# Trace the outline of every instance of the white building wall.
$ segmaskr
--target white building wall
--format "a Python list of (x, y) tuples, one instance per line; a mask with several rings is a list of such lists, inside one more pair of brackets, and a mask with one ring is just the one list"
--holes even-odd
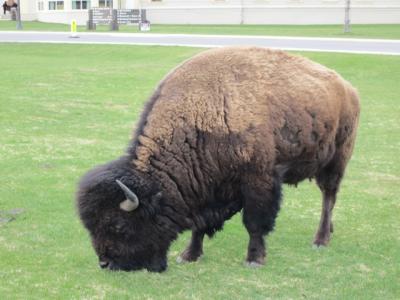
[[(147, 17), (150, 22), (157, 24), (290, 24), (343, 24), (345, 0), (163, 0), (159, 1), (145, 0), (113, 0), (113, 8), (141, 8), (147, 10)], [(356, 24), (400, 24), (400, 0), (351, 0), (352, 5), (351, 14), (351, 23)], [(79, 25), (87, 24), (88, 14), (87, 10), (72, 10), (72, 0), (64, 0), (64, 10), (48, 11), (48, 0), (44, 0), (44, 11), (37, 11), (37, 0), (21, 0), (21, 11), (23, 20), (30, 20), (35, 19), (44, 22), (69, 23), (71, 19), (76, 19)], [(98, 0), (91, 0), (92, 7), (98, 7)]]
[[(25, 0), (18, 0), (17, 2), (21, 1), (21, 7), (20, 5), (21, 11), (21, 16), (22, 16), (24, 20), (35, 20), (36, 18), (36, 1), (34, 0), (29, 1)], [(4, 0), (0, 0), (1, 4), (3, 4)]]
[(85, 25), (88, 19), (88, 14), (87, 10), (80, 11), (74, 10), (66, 10), (62, 11), (47, 11), (39, 12), (37, 13), (37, 17), (36, 19), (41, 22), (52, 23), (57, 23), (70, 24), (72, 20), (76, 20), (77, 24), (80, 25)]
[[(148, 19), (153, 23), (182, 24), (293, 24), (342, 24), (344, 21), (344, 14), (345, 0), (164, 0), (160, 1), (140, 0), (141, 7), (147, 10)], [(383, 24), (400, 23), (400, 0), (352, 0), (352, 9), (351, 11), (352, 23), (357, 24)]]
[[(36, 20), (43, 22), (52, 23), (59, 23), (70, 24), (71, 20), (76, 20), (79, 25), (85, 25), (88, 19), (88, 10), (78, 10), (72, 9), (72, 0), (64, 0), (64, 10), (49, 10), (49, 0), (25, 0), (27, 2), (35, 2)], [(38, 6), (37, 2), (42, 1), (44, 5), (44, 10), (39, 11), (37, 8)], [(98, 0), (92, 0), (91, 3), (98, 4)], [(22, 13), (23, 20), (25, 16)], [(21, 1), (23, 5), (24, 0)]]
[(133, 9), (137, 7), (138, 5), (137, 0), (126, 0), (126, 9)]

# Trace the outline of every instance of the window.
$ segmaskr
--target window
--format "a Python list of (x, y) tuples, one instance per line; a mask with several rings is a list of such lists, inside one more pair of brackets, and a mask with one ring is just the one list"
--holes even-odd
[(72, 2), (72, 9), (76, 9), (78, 10), (85, 9), (89, 9), (90, 7), (90, 0), (75, 0), (73, 1)]
[(44, 9), (44, 2), (42, 1), (38, 1), (38, 11), (43, 11)]
[(113, 1), (111, 0), (99, 0), (99, 8), (112, 8), (113, 6)]
[(49, 1), (48, 4), (49, 10), (63, 10), (64, 8), (64, 1)]

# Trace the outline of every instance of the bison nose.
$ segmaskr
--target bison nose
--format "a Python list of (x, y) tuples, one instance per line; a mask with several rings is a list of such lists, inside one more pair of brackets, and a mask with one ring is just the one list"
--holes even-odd
[(109, 266), (109, 262), (105, 261), (99, 261), (99, 266), (103, 269), (108, 267)]

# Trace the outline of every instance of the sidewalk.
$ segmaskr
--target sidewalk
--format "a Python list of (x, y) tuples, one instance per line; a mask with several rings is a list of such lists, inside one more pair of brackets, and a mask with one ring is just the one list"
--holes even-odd
[(23, 32), (15, 31), (0, 31), (0, 42), (27, 43), (44, 43), (99, 44), (148, 45), (202, 47), (210, 48), (212, 47), (235, 46), (249, 46), (249, 45), (281, 49), (287, 50), (300, 51), (332, 52), (347, 53), (390, 55), (400, 55), (400, 40), (364, 39), (330, 38), (296, 37), (256, 36), (213, 35), (177, 34), (127, 33), (96, 33), (84, 32), (78, 33), (79, 38), (70, 38), (70, 33), (66, 32), (47, 32), (27, 31)]

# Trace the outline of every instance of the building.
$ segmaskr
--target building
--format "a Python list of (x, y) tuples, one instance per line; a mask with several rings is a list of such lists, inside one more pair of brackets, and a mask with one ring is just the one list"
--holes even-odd
[[(88, 17), (88, 7), (110, 7), (124, 9), (146, 9), (148, 19), (151, 23), (162, 24), (342, 24), (344, 20), (344, 9), (346, 0), (62, 0), (21, 0), (21, 12), (23, 20), (38, 20), (44, 22), (69, 23), (71, 19), (76, 19), (79, 24), (86, 24)], [(351, 0), (352, 7), (351, 14), (351, 23), (362, 24), (400, 24), (400, 0)]]

